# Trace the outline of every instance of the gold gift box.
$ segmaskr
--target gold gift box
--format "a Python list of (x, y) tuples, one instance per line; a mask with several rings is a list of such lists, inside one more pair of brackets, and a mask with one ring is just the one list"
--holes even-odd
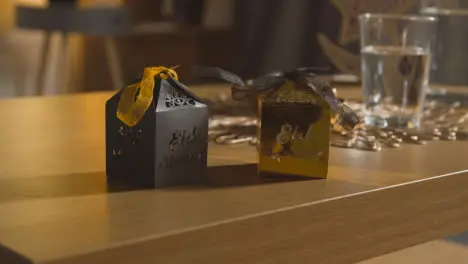
[(283, 175), (316, 178), (326, 178), (328, 170), (329, 146), (332, 111), (336, 122), (347, 130), (353, 129), (359, 122), (359, 118), (355, 112), (341, 102), (334, 93), (331, 85), (312, 73), (315, 68), (299, 68), (294, 71), (269, 73), (252, 80), (245, 82), (237, 75), (218, 68), (211, 68), (203, 67), (198, 69), (198, 75), (206, 77), (212, 77), (226, 81), (232, 84), (232, 95), (235, 100), (247, 101), (252, 99), (257, 99), (259, 123), (257, 128), (258, 150), (258, 171), (260, 176), (270, 176)]
[(331, 114), (329, 105), (322, 97), (311, 90), (300, 87), (292, 81), (287, 80), (279, 89), (265, 91), (258, 96), (259, 117), (258, 134), (258, 168), (260, 176), (267, 176), (278, 174), (319, 178), (326, 178), (328, 170), (330, 123)]

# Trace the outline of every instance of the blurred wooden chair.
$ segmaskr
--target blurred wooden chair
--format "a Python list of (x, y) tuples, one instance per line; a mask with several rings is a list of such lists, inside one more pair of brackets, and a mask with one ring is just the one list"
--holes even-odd
[(35, 94), (40, 95), (44, 93), (45, 89), (45, 85), (44, 78), (50, 62), (48, 59), (51, 48), (53, 33), (58, 32), (61, 37), (61, 53), (60, 64), (58, 68), (60, 72), (56, 74), (56, 84), (60, 90), (68, 86), (70, 73), (68, 48), (69, 50), (69, 34), (73, 33), (102, 36), (105, 38), (105, 54), (101, 54), (106, 61), (111, 74), (112, 84), (114, 88), (121, 88), (123, 85), (121, 62), (114, 38), (119, 35), (125, 34), (130, 31), (131, 25), (130, 16), (128, 10), (124, 7), (86, 8), (78, 8), (73, 1), (52, 1), (47, 8), (39, 8), (20, 6), (16, 7), (16, 28), (38, 30), (46, 32), (42, 48), (37, 80), (34, 91)]

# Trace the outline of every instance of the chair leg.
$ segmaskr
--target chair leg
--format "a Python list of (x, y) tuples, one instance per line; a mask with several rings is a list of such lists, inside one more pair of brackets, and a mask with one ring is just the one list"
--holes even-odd
[(117, 48), (115, 40), (113, 37), (106, 37), (105, 40), (105, 47), (107, 58), (108, 65), (112, 79), (113, 89), (119, 89), (123, 88), (124, 84), (124, 83), (122, 75), (122, 70), (120, 58)]
[(38, 72), (36, 84), (34, 88), (34, 93), (35, 95), (39, 95), (43, 94), (44, 90), (44, 84), (47, 68), (51, 46), (52, 32), (46, 32), (43, 40), (41, 56), (40, 58)]
[(58, 93), (62, 93), (71, 90), (75, 87), (70, 87), (71, 83), (69, 83), (71, 71), (70, 68), (70, 62), (69, 49), (70, 43), (68, 34), (62, 32), (61, 37), (61, 50), (60, 67), (58, 77), (57, 91), (54, 92)]
[(7, 44), (7, 48), (8, 52), (12, 57), (12, 68), (13, 84), (14, 96), (26, 96), (26, 83), (24, 75), (25, 70), (26, 66), (23, 57), (19, 55), (21, 49), (17, 47), (14, 39), (12, 38)]

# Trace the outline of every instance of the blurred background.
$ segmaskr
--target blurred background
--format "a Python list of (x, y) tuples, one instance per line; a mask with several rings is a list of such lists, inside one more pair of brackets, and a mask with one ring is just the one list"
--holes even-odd
[(360, 75), (358, 13), (367, 12), (410, 13), (418, 9), (420, 1), (412, 0), (386, 1), (364, 0), (143, 0), (0, 0), (0, 98), (35, 95), (46, 95), (118, 89), (137, 78), (145, 66), (164, 65), (180, 65), (179, 72), (184, 83), (195, 84), (201, 82), (189, 71), (192, 65), (219, 66), (235, 72), (244, 77), (251, 77), (274, 70), (285, 70), (306, 66), (325, 67), (328, 74), (341, 73)]

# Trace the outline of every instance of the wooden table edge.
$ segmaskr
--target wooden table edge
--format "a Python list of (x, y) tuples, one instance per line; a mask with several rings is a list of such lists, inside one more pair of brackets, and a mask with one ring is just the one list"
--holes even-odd
[[(237, 263), (241, 262), (256, 263), (303, 263), (314, 259), (323, 263), (351, 263), (367, 259), (468, 229), (468, 222), (459, 220), (468, 217), (468, 210), (463, 210), (462, 202), (468, 200), (468, 193), (464, 191), (468, 183), (468, 171), (449, 174), (371, 190), (343, 196), (279, 209), (227, 220), (138, 240), (56, 260), (37, 260), (29, 263), (61, 264), (96, 263), (131, 263), (138, 259), (139, 263), (219, 263)], [(19, 256), (12, 264), (21, 263), (25, 256)], [(389, 217), (382, 219), (382, 214)]]

